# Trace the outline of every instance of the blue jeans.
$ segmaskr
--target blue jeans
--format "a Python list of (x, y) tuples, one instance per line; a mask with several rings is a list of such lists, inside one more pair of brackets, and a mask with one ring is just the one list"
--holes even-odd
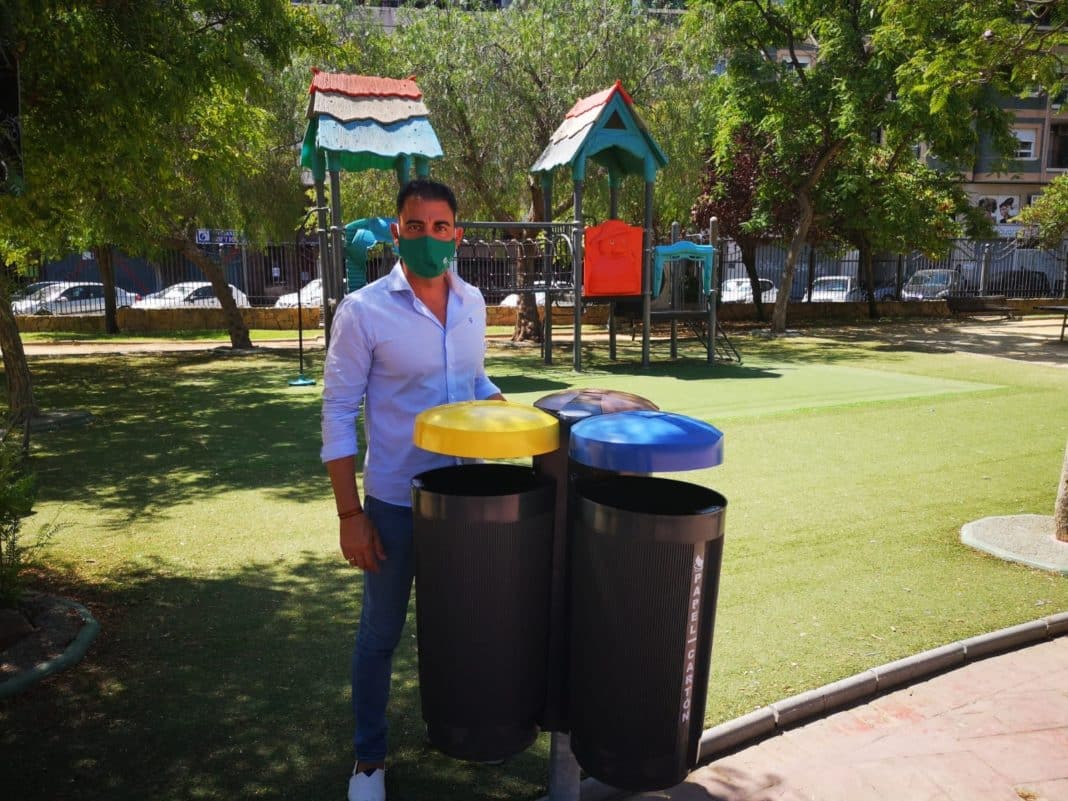
[(413, 518), (411, 508), (390, 504), (368, 496), (365, 502), (365, 510), (378, 531), (387, 558), (379, 563), (379, 573), (364, 571), (362, 609), (352, 657), (352, 702), (355, 721), (354, 742), (356, 759), (368, 762), (384, 761), (387, 753), (387, 734), (386, 709), (389, 698), (393, 653), (400, 640), (406, 618), (413, 577)]

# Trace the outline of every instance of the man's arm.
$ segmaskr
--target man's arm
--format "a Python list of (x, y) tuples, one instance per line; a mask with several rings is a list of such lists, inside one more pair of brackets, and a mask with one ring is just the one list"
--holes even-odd
[(339, 538), (341, 551), (348, 562), (356, 567), (377, 573), (380, 561), (385, 559), (386, 555), (375, 527), (362, 508), (356, 484), (355, 456), (348, 456), (325, 462), (332, 487), (339, 520)]

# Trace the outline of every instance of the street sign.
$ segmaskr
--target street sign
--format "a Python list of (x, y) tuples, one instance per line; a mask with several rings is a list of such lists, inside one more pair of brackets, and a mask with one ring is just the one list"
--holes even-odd
[(210, 244), (211, 240), (211, 233), (209, 229), (198, 228), (196, 232), (196, 244)]

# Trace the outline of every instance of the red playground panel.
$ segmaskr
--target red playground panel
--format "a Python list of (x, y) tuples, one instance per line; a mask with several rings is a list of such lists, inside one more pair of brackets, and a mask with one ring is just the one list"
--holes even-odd
[(642, 289), (642, 228), (628, 225), (620, 220), (610, 219), (599, 225), (585, 228), (583, 297), (640, 296)]

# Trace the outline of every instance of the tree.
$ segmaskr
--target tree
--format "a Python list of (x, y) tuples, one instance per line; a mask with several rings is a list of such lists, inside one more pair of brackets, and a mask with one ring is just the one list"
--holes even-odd
[(756, 191), (761, 175), (770, 176), (782, 171), (772, 160), (771, 141), (749, 128), (743, 127), (735, 131), (729, 157), (718, 161), (710, 157), (702, 178), (701, 191), (691, 210), (691, 219), (698, 228), (706, 229), (713, 217), (717, 219), (721, 236), (731, 239), (738, 245), (751, 286), (758, 319), (765, 320), (765, 315), (756, 263), (756, 249), (760, 244), (781, 238), (790, 228), (789, 207), (781, 203), (771, 207), (760, 208), (760, 197)]
[(968, 212), (970, 204), (958, 181), (952, 176), (937, 172), (915, 159), (906, 159), (898, 166), (888, 163), (892, 156), (885, 148), (875, 147), (863, 154), (867, 160), (857, 163), (844, 156), (826, 175), (827, 190), (821, 193), (821, 204), (816, 213), (817, 220), (858, 250), (860, 274), (869, 307), (869, 316), (874, 320), (879, 316), (875, 300), (876, 278), (872, 264), (875, 254), (882, 252), (902, 253), (917, 250), (933, 256), (944, 253), (953, 238), (961, 236), (963, 226), (957, 219)]
[(1021, 223), (1034, 228), (1025, 235), (1032, 236), (1037, 228), (1037, 240), (1041, 246), (1050, 250), (1057, 250), (1068, 235), (1068, 175), (1060, 175), (1050, 182), (1037, 200), (1023, 210), (1017, 219)]
[(1056, 47), (1064, 42), (1065, 4), (1053, 5), (1043, 27), (1025, 13), (1029, 4), (992, 0), (852, 0), (702, 0), (689, 10), (687, 26), (706, 34), (711, 47), (723, 57), (723, 73), (716, 86), (721, 122), (713, 142), (717, 160), (727, 158), (735, 130), (746, 125), (773, 139), (776, 164), (785, 166), (791, 178), (783, 185), (761, 176), (759, 195), (788, 198), (797, 212), (773, 319), (774, 331), (785, 331), (787, 305), (797, 259), (831, 183), (824, 179), (842, 160), (857, 164), (883, 162), (891, 173), (904, 169), (915, 143), (925, 142), (949, 171), (970, 164), (981, 136), (989, 136), (1001, 152), (1010, 152), (1009, 115), (1000, 107), (999, 96), (1058, 83)]
[[(199, 0), (189, 3), (129, 3), (122, 0), (102, 0), (89, 4), (60, 1), (13, 0), (8, 11), (22, 74), (22, 113), (26, 190), (21, 196), (0, 198), (0, 258), (5, 264), (23, 267), (35, 258), (92, 249), (102, 257), (115, 245), (131, 253), (146, 255), (178, 242), (189, 243), (196, 224), (245, 228), (251, 237), (263, 236), (286, 217), (291, 231), (302, 203), (292, 147), (297, 139), (290, 107), (280, 118), (274, 73), (283, 70), (293, 49), (311, 44), (318, 27), (311, 12), (279, 0)], [(16, 417), (34, 413), (32, 395), (10, 381), (26, 364), (8, 334), (16, 330), (8, 303), (0, 303), (0, 341), (9, 370), (9, 405)], [(220, 295), (235, 347), (248, 345), (248, 334), (228, 290)], [(106, 298), (113, 297), (114, 275), (106, 256), (100, 263)], [(113, 300), (108, 301), (109, 330), (115, 330)], [(211, 265), (203, 264), (206, 274), (218, 285)]]
[[(386, 65), (397, 75), (416, 75), (446, 156), (433, 170), (456, 189), (467, 215), (497, 220), (540, 221), (544, 217), (541, 183), (528, 172), (575, 101), (620, 80), (639, 106), (655, 108), (666, 100), (676, 100), (685, 89), (679, 51), (672, 46), (676, 29), (625, 0), (519, 0), (502, 11), (469, 11), (459, 4), (409, 11), (399, 16), (400, 27), (392, 34), (393, 57)], [(532, 293), (523, 294), (514, 339), (540, 338), (540, 330)], [(588, 213), (607, 215), (606, 181), (589, 180)], [(640, 209), (643, 187), (625, 183), (620, 210)], [(571, 204), (570, 192), (565, 199), (556, 199), (552, 217), (565, 214)], [(525, 260), (519, 260), (519, 271), (530, 269)], [(522, 225), (517, 225), (515, 234), (523, 236)]]

